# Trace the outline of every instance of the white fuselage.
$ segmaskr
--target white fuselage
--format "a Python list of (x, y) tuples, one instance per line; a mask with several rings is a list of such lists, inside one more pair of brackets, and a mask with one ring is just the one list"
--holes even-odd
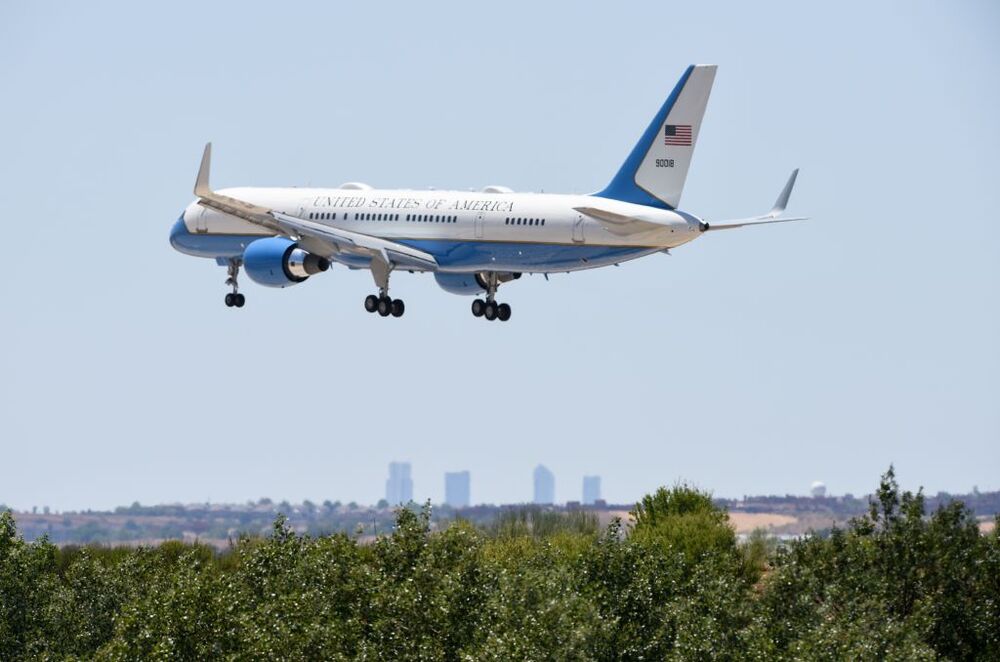
[[(230, 188), (219, 193), (306, 220), (403, 243), (411, 243), (438, 256), (442, 271), (466, 271), (479, 268), (511, 269), (535, 272), (579, 270), (623, 261), (686, 243), (701, 235), (698, 218), (686, 213), (585, 195), (409, 190), (376, 190), (358, 184), (337, 188)], [(193, 203), (186, 208), (183, 218), (187, 231), (195, 235), (226, 235), (247, 239), (274, 234), (261, 226)], [(603, 210), (654, 223), (649, 230), (624, 235), (574, 208), (598, 207)], [(341, 261), (356, 267), (348, 255)]]

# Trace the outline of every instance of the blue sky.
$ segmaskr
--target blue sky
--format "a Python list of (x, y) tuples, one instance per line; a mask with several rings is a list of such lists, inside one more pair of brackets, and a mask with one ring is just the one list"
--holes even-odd
[[(579, 499), (583, 474), (601, 474), (606, 498), (622, 503), (682, 478), (724, 495), (806, 492), (811, 481), (824, 480), (834, 494), (868, 492), (891, 461), (904, 484), (934, 492), (1000, 489), (1000, 189), (996, 154), (1000, 152), (999, 9), (991, 2), (701, 3), (502, 3), (311, 4), (307, 3), (36, 3), (0, 5), (0, 190), (5, 208), (4, 277), (0, 279), (0, 502), (16, 507), (103, 508), (133, 502), (335, 499), (373, 502), (382, 496), (389, 460), (411, 460), (417, 498), (442, 499), (444, 471), (469, 469), (477, 503), (529, 500), (532, 468), (541, 461), (556, 473), (558, 500)], [(691, 61), (720, 64), (681, 207), (712, 220), (766, 212), (793, 167), (803, 168), (789, 210), (813, 222), (713, 234), (681, 249), (609, 269), (516, 282), (502, 292), (515, 311), (510, 324), (486, 324), (468, 314), (469, 299), (443, 293), (429, 276), (396, 276), (393, 292), (407, 301), (406, 317), (386, 322), (362, 312), (371, 277), (339, 268), (288, 291), (246, 286), (247, 307), (237, 312), (222, 306), (224, 271), (213, 263), (176, 254), (166, 242), (169, 226), (188, 202), (203, 142), (214, 141), (213, 185), (330, 185), (361, 180), (376, 186), (463, 189), (497, 183), (522, 191), (588, 192), (606, 185), (680, 74)]]

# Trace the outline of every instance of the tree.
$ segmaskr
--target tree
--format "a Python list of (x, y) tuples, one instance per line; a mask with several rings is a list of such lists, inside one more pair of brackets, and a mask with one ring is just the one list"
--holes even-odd
[(712, 553), (732, 554), (736, 549), (735, 531), (730, 525), (726, 511), (714, 505), (710, 495), (686, 484), (679, 484), (670, 489), (661, 487), (654, 494), (645, 496), (630, 512), (633, 520), (632, 535), (639, 541), (663, 545), (683, 554), (690, 563)]

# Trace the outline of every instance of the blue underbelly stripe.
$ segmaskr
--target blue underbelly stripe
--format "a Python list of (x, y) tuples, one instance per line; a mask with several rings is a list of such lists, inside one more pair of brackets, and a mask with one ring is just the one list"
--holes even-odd
[(585, 245), (546, 244), (463, 241), (459, 240), (426, 240), (400, 239), (399, 243), (430, 253), (444, 270), (487, 269), (518, 271), (580, 269), (606, 265), (631, 259), (655, 252), (656, 249), (645, 248)]
[[(432, 239), (389, 239), (432, 254), (443, 271), (479, 271), (483, 270), (522, 271), (562, 271), (592, 268), (629, 260), (655, 252), (657, 249), (648, 248), (583, 245)], [(175, 249), (191, 255), (213, 258), (237, 258), (242, 256), (246, 245), (267, 235), (226, 235), (207, 233), (190, 233), (180, 218), (171, 229), (170, 240)], [(332, 258), (350, 266), (366, 268), (369, 261), (366, 257), (343, 254)]]

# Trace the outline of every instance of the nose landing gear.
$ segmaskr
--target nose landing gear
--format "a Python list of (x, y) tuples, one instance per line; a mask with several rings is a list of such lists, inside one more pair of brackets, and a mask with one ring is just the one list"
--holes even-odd
[(232, 287), (232, 292), (226, 294), (224, 300), (226, 307), (233, 307), (242, 308), (245, 303), (245, 296), (238, 292), (238, 278), (241, 261), (238, 259), (230, 259), (227, 268), (228, 272), (228, 276), (225, 283)]

